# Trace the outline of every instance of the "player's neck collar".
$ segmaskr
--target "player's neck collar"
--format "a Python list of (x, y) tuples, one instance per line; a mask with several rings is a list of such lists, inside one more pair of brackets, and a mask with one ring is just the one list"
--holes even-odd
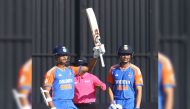
[(126, 70), (130, 67), (131, 63), (129, 62), (127, 63), (120, 63), (120, 67), (118, 67), (122, 70)]

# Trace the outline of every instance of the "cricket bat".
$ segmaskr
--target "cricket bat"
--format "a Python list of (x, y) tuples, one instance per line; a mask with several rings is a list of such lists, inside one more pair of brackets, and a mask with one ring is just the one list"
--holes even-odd
[(101, 62), (102, 67), (105, 67), (103, 56), (103, 53), (101, 53), (102, 52), (106, 53), (105, 52), (105, 49), (104, 49), (103, 49), (99, 46), (103, 46), (103, 48), (104, 48), (104, 45), (100, 42), (100, 36), (99, 29), (95, 14), (92, 8), (87, 8), (86, 11), (88, 19), (88, 20), (90, 24), (91, 29), (94, 42), (95, 46), (95, 47), (99, 47), (100, 51), (102, 51), (100, 52), (100, 56)]
[(44, 101), (47, 106), (49, 105), (46, 97), (44, 93), (45, 92), (47, 91), (44, 91), (42, 87), (40, 87), (40, 90), (43, 97)]

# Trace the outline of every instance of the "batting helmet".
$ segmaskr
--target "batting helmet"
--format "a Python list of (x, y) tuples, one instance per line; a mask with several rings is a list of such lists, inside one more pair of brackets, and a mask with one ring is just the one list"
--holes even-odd
[(118, 56), (129, 54), (129, 55), (133, 55), (133, 52), (132, 47), (131, 47), (127, 45), (123, 45), (119, 47), (118, 52)]
[(68, 50), (65, 46), (61, 46), (60, 45), (56, 46), (53, 50), (53, 54), (56, 56), (68, 55), (66, 56), (70, 55), (69, 51)]

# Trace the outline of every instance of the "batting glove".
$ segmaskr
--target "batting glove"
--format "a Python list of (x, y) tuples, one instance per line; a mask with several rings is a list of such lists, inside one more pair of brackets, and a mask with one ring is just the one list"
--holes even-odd
[(101, 46), (97, 46), (93, 48), (94, 53), (93, 57), (96, 58), (98, 58), (100, 55), (101, 53), (103, 55), (105, 53), (105, 49), (104, 44), (99, 45)]
[(118, 109), (122, 109), (122, 106), (120, 104), (116, 104), (116, 108)]
[(108, 108), (109, 109), (117, 109), (115, 101), (112, 101), (112, 102)]

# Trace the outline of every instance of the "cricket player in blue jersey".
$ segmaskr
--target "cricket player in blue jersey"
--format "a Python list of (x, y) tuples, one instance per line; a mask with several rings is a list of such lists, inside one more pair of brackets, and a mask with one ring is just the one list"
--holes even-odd
[[(93, 69), (100, 54), (101, 53), (99, 48), (97, 49), (93, 49), (94, 51), (94, 58), (91, 59), (87, 67), (83, 66), (69, 66), (67, 67), (66, 65), (70, 54), (68, 50), (65, 46), (56, 46), (53, 51), (57, 64), (46, 73), (44, 81), (44, 85), (43, 88), (40, 88), (46, 105), (52, 109), (77, 109), (75, 105), (74, 105), (72, 101), (74, 97), (74, 76), (77, 75), (81, 75), (86, 72), (90, 71)], [(52, 91), (52, 95), (49, 94), (50, 90)]]
[[(53, 53), (55, 56), (55, 60), (56, 58), (57, 65), (52, 68), (46, 73), (44, 83), (43, 89), (46, 91), (45, 95), (47, 99), (48, 105), (51, 109), (76, 109), (78, 108), (74, 105), (72, 100), (74, 96), (74, 74), (73, 70), (69, 67), (66, 66), (66, 64), (68, 60), (70, 54), (68, 50), (65, 46), (57, 46), (53, 49)], [(52, 96), (50, 96), (49, 91), (52, 90)]]
[(108, 91), (111, 105), (110, 105), (109, 109), (140, 109), (140, 107), (142, 96), (142, 91), (143, 81), (141, 72), (139, 68), (130, 62), (133, 56), (133, 51), (131, 47), (127, 45), (121, 45), (118, 50), (118, 54), (120, 61), (120, 63), (115, 65), (111, 67), (109, 72), (108, 75), (107, 80), (109, 84), (109, 86)]

